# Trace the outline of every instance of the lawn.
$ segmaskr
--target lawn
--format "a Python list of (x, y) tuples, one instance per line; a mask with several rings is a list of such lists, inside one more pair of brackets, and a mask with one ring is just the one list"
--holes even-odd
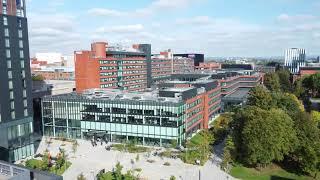
[(278, 166), (274, 165), (274, 166), (266, 168), (261, 171), (259, 171), (253, 168), (248, 168), (241, 166), (236, 166), (231, 169), (230, 173), (233, 177), (244, 180), (277, 180), (281, 179), (284, 180), (288, 179), (299, 180), (310, 180), (314, 179), (308, 176), (301, 176), (291, 173), (288, 172)]
[(149, 150), (149, 148), (141, 146), (139, 146), (132, 144), (114, 144), (113, 146), (112, 144), (112, 149), (115, 150), (123, 152), (136, 153), (141, 153), (148, 152)]

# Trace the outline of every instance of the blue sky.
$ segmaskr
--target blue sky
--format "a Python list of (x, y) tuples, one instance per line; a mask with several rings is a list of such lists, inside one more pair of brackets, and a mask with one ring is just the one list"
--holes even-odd
[(286, 48), (294, 47), (305, 48), (309, 55), (320, 55), (320, 0), (229, 0), (225, 1), (219, 0), (118, 0), (114, 1), (108, 0), (26, 0), (28, 9), (30, 44), (31, 55), (37, 52), (61, 52), (66, 55), (71, 55), (76, 50), (89, 49), (91, 41), (106, 41), (112, 44), (122, 44), (128, 46), (134, 43), (151, 43), (154, 53), (167, 49), (171, 49), (176, 53), (191, 52), (197, 52), (204, 53), (208, 56), (281, 56)]

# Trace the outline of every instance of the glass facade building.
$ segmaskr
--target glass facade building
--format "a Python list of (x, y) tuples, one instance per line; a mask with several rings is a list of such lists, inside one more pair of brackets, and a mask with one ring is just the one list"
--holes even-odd
[[(94, 91), (94, 95), (85, 95), (73, 94), (45, 97), (42, 102), (44, 132), (45, 136), (63, 137), (75, 139), (82, 138), (90, 138), (92, 133), (103, 134), (108, 141), (117, 142), (124, 142), (134, 140), (139, 144), (143, 145), (158, 146), (164, 146), (174, 141), (181, 145), (183, 144), (185, 137), (185, 129), (186, 107), (184, 102), (173, 98), (166, 98), (148, 99), (144, 100), (144, 93), (140, 94), (132, 94), (131, 98), (121, 97), (122, 91), (115, 90), (105, 92), (107, 95), (113, 94), (117, 97), (111, 98), (102, 97), (106, 90), (101, 91)], [(97, 93), (103, 93), (97, 96)]]

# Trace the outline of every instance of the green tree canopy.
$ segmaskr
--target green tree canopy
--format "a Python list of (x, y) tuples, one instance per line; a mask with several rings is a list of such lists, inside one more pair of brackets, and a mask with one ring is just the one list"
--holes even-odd
[(283, 160), (284, 156), (287, 155), (294, 150), (295, 145), (296, 141), (296, 134), (294, 130), (294, 125), (292, 119), (283, 111), (278, 109), (264, 110), (258, 107), (252, 106), (238, 112), (235, 116), (234, 124), (233, 125), (235, 141), (238, 156), (241, 160), (247, 164), (256, 166), (259, 165), (265, 165), (269, 164), (273, 161), (279, 161)]
[(291, 77), (290, 72), (287, 70), (278, 70), (276, 73), (279, 78), (281, 90), (284, 92), (291, 92), (292, 88), (291, 79), (290, 81)]
[(279, 76), (275, 73), (267, 73), (266, 75), (265, 73), (264, 80), (264, 84), (268, 90), (269, 89), (271, 91), (279, 91), (280, 89), (280, 83)]
[(301, 171), (311, 174), (315, 174), (320, 171), (320, 131), (318, 127), (317, 128), (317, 123), (311, 119), (310, 115), (306, 113), (302, 113), (298, 115), (297, 116), (295, 123), (296, 130), (298, 139), (298, 144), (296, 149), (292, 154), (292, 159), (296, 161)]
[(320, 73), (316, 73), (318, 74), (311, 75), (307, 77), (304, 78), (302, 83), (305, 88), (309, 91), (312, 97), (320, 97)]
[(248, 103), (247, 104), (251, 106), (256, 106), (262, 109), (269, 109), (273, 107), (274, 102), (271, 95), (268, 91), (267, 89), (266, 89), (262, 86), (258, 86), (250, 90), (248, 99)]

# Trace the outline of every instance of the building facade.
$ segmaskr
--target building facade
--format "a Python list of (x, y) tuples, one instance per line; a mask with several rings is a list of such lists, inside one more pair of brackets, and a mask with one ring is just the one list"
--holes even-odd
[(221, 69), (221, 65), (220, 63), (212, 62), (207, 62), (205, 63), (200, 63), (198, 67), (197, 65), (195, 68), (197, 71), (201, 71), (206, 70), (213, 71)]
[(76, 88), (79, 93), (87, 89), (98, 88), (118, 89), (128, 91), (143, 91), (149, 86), (151, 86), (151, 45), (145, 44), (135, 45), (130, 49), (126, 49), (119, 47), (109, 47), (107, 43), (103, 42), (96, 42), (91, 45), (91, 51), (75, 51), (75, 70)]
[(152, 57), (152, 79), (153, 81), (157, 81), (162, 79), (167, 78), (171, 76), (173, 70), (172, 67), (173, 59), (173, 55), (171, 52), (171, 50), (167, 50), (169, 51), (160, 52), (160, 54), (154, 55)]
[(305, 49), (293, 48), (289, 49), (288, 48), (285, 52), (285, 67), (287, 67), (293, 75), (294, 74), (298, 74), (300, 70), (300, 67), (305, 67), (306, 63), (306, 53)]
[(0, 3), (0, 58), (2, 61), (0, 64), (1, 87), (0, 85), (0, 159), (13, 162), (34, 154), (33, 135), (33, 125), (32, 98), (31, 93), (32, 89), (30, 67), (28, 33), (28, 28), (26, 14), (26, 5), (24, 0), (2, 0)]
[(63, 137), (75, 139), (91, 139), (93, 135), (101, 137), (113, 142), (119, 142), (136, 141), (138, 144), (150, 146), (169, 146), (173, 141), (180, 145), (184, 145), (187, 139), (202, 129), (208, 129), (210, 122), (220, 113), (223, 108), (223, 104), (222, 99), (232, 95), (234, 99), (228, 99), (238, 101), (246, 95), (249, 91), (243, 91), (242, 88), (250, 89), (259, 83), (260, 76), (235, 74), (231, 74), (217, 76), (202, 74), (174, 74), (165, 82), (158, 85), (158, 90), (130, 93), (123, 90), (115, 89), (93, 89), (84, 91), (81, 93), (74, 93), (44, 97), (42, 103), (42, 117), (44, 133), (46, 136)]
[(174, 56), (178, 57), (182, 57), (189, 58), (194, 60), (194, 65), (195, 67), (200, 65), (200, 63), (204, 63), (204, 54), (191, 53), (189, 54), (174, 54)]
[(177, 57), (173, 57), (172, 64), (172, 74), (188, 74), (193, 73), (195, 68), (194, 63), (194, 59), (190, 58), (175, 56)]
[(45, 80), (74, 80), (75, 78), (75, 73), (73, 68), (59, 67), (52, 67), (48, 68), (43, 68), (39, 70), (34, 70), (32, 71), (32, 75), (39, 76), (43, 77)]

